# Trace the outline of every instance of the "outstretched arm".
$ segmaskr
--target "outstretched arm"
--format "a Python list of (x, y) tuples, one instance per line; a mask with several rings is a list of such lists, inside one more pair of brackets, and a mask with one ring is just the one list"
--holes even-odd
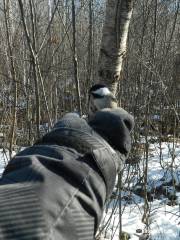
[[(113, 138), (109, 138), (108, 131), (99, 127), (99, 122), (102, 116), (105, 121), (101, 126), (110, 127), (112, 119), (118, 125), (112, 129), (112, 136), (118, 137), (118, 133), (114, 135), (114, 130), (125, 135), (121, 140), (121, 136), (116, 140), (120, 142), (129, 139), (129, 133), (123, 119), (122, 112), (120, 110), (115, 114), (108, 110), (100, 116), (96, 115), (97, 119), (92, 122), (88, 125), (85, 120), (81, 119), (76, 115), (68, 114), (57, 123), (52, 131), (46, 135), (35, 145), (22, 151), (11, 160), (6, 169), (0, 182), (0, 209), (1, 213), (0, 218), (0, 239), (7, 240), (35, 239), (37, 240), (41, 239), (66, 240), (93, 239), (102, 215), (104, 205), (107, 198), (111, 193), (113, 189), (117, 170), (121, 161), (112, 147), (116, 141), (112, 141)], [(120, 153), (122, 143), (116, 147), (122, 157), (126, 157), (124, 153)]]

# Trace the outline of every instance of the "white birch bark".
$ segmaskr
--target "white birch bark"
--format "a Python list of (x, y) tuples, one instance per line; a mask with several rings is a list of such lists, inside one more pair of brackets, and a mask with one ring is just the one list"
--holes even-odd
[(133, 4), (133, 0), (107, 0), (106, 7), (106, 13), (101, 45), (99, 58), (98, 73), (98, 82), (106, 84), (111, 90), (115, 94), (117, 90), (118, 81), (120, 80), (120, 73), (122, 69), (122, 65), (123, 59), (126, 53), (126, 48), (128, 32), (130, 21), (132, 14)]
[(52, 4), (51, 0), (48, 0), (48, 13), (49, 23), (51, 21), (52, 15)]

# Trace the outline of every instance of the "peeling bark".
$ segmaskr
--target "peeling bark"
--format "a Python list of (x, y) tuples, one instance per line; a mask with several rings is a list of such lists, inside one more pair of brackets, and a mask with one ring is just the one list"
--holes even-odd
[(98, 73), (98, 82), (106, 84), (111, 90), (115, 95), (117, 90), (117, 86), (120, 79), (120, 75), (122, 68), (122, 63), (124, 58), (126, 54), (126, 48), (128, 32), (130, 21), (132, 15), (133, 5), (133, 0), (107, 0), (106, 9), (106, 14), (101, 45), (99, 58)]

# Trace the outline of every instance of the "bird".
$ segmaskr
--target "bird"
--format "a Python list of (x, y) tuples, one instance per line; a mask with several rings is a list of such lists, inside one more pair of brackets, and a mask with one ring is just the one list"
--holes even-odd
[(107, 108), (117, 108), (117, 101), (114, 95), (113, 94), (106, 85), (102, 84), (96, 84), (92, 86), (89, 91), (88, 111), (88, 118), (89, 120), (93, 117), (96, 112), (102, 109)]

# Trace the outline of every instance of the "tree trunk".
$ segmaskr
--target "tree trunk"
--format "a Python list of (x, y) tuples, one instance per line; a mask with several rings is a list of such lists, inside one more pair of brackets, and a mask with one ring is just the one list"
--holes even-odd
[(88, 46), (88, 50), (87, 67), (87, 86), (90, 86), (91, 84), (92, 75), (93, 63), (93, 0), (90, 0), (89, 3), (89, 31)]
[[(26, 24), (23, 3), (21, 0), (18, 0), (21, 17), (27, 42), (31, 56), (32, 63), (33, 69), (34, 78), (35, 88), (36, 106), (36, 130), (37, 138), (41, 137), (40, 136), (39, 126), (40, 124), (40, 104), (39, 87), (37, 71), (37, 59), (35, 49), (34, 49), (36, 45), (35, 40), (35, 34), (34, 30), (35, 28), (34, 26), (32, 27), (33, 43), (32, 43), (28, 29)], [(32, 16), (31, 18), (32, 21)], [(32, 15), (32, 11), (31, 14)], [(32, 24), (33, 26), (33, 23)]]
[(45, 105), (49, 123), (50, 128), (52, 125), (52, 121), (51, 119), (45, 91), (44, 84), (39, 64), (38, 54), (40, 50), (38, 51), (37, 52), (36, 34), (36, 30), (35, 11), (33, 5), (33, 1), (29, 0), (30, 12), (31, 23), (32, 37), (32, 41), (31, 39), (29, 31), (26, 22), (23, 3), (21, 0), (18, 0), (21, 17), (22, 22), (27, 42), (31, 56), (32, 61), (34, 78), (35, 86), (36, 106), (36, 120), (37, 138), (41, 137), (40, 136), (39, 126), (40, 124), (40, 94), (39, 81), (42, 88), (43, 98)]
[(73, 48), (73, 57), (74, 73), (74, 78), (76, 86), (76, 93), (78, 109), (79, 114), (82, 115), (81, 100), (80, 87), (78, 75), (78, 63), (76, 49), (76, 27), (75, 10), (75, 4), (74, 0), (72, 0), (72, 19), (73, 35), (73, 44), (72, 42)]
[(12, 123), (10, 135), (10, 148), (9, 146), (10, 159), (12, 156), (12, 152), (13, 144), (15, 144), (15, 135), (17, 120), (17, 87), (18, 89), (17, 83), (17, 79), (16, 75), (15, 64), (13, 56), (13, 47), (12, 38), (11, 34), (12, 34), (11, 30), (12, 25), (9, 14), (10, 12), (10, 4), (9, 0), (4, 0), (4, 4), (5, 22), (6, 29), (7, 45), (7, 50), (9, 62), (10, 71), (11, 77), (13, 81), (13, 86), (12, 84), (13, 92), (13, 100)]
[(180, 107), (180, 29), (179, 27), (179, 32), (178, 37), (179, 41), (178, 42), (177, 51), (175, 59), (174, 74), (174, 84), (175, 92), (176, 102), (176, 106), (178, 109), (179, 111)]
[(133, 0), (107, 0), (106, 7), (106, 12), (105, 23), (103, 29), (103, 33), (101, 45), (99, 58), (98, 73), (98, 82), (106, 84), (111, 90), (115, 95), (117, 90), (117, 86), (120, 79), (120, 75), (122, 68), (122, 63), (126, 53), (126, 48), (127, 40), (129, 25), (132, 14), (133, 4)]

